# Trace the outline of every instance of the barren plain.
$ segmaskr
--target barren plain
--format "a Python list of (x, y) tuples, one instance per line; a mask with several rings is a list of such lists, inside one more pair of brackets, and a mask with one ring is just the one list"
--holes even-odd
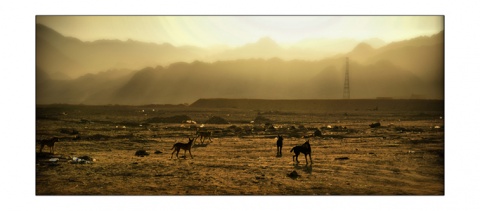
[[(35, 174), (37, 195), (444, 195), (444, 153), (444, 100), (424, 100), (304, 101), (293, 101), (276, 106), (244, 101), (236, 106), (162, 105), (129, 106), (111, 105), (98, 106), (76, 105), (36, 105), (36, 113)], [(207, 140), (203, 145), (198, 138), (192, 150), (193, 159), (182, 150), (178, 160), (170, 148), (177, 142), (187, 143), (189, 137), (195, 137), (197, 130), (212, 131), (212, 141)], [(313, 163), (306, 164), (304, 155), (300, 154), (298, 164), (292, 160), (292, 147), (303, 144), (307, 139), (311, 142)], [(46, 146), (41, 154), (38, 140), (59, 137), (53, 155)], [(276, 135), (284, 135), (284, 144), (281, 156), (276, 154)], [(141, 157), (135, 155), (140, 149), (149, 154)], [(380, 127), (369, 127), (374, 122), (380, 123)], [(321, 136), (313, 136), (316, 130), (321, 130)], [(85, 157), (83, 163), (74, 158)], [(210, 103), (223, 104), (219, 100)]]

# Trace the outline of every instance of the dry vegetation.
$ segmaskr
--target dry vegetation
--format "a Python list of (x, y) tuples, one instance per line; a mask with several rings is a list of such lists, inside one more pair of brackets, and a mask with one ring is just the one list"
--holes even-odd
[[(39, 153), (40, 144), (36, 143), (36, 195), (43, 195), (444, 195), (444, 109), (403, 110), (380, 107), (376, 109), (350, 109), (339, 111), (311, 110), (256, 110), (236, 108), (219, 108), (213, 109), (184, 106), (101, 106), (37, 105), (36, 130), (37, 141), (55, 136), (62, 139), (56, 145), (55, 154)], [(199, 129), (213, 131), (213, 142), (202, 145), (198, 141), (192, 150), (193, 160), (189, 156), (170, 159), (173, 143), (186, 142)], [(300, 164), (293, 163), (290, 149), (305, 142), (304, 136), (311, 136), (317, 128), (323, 133), (321, 137), (310, 137), (313, 165), (306, 165), (303, 153), (299, 157)], [(276, 134), (284, 135), (283, 156), (276, 156)], [(73, 162), (74, 157), (88, 156), (93, 161)], [(141, 149), (149, 154), (141, 157), (134, 155)], [(230, 124), (213, 124), (215, 120), (227, 120)], [(380, 122), (382, 126), (373, 128), (368, 126), (374, 122)], [(186, 117), (196, 120), (196, 124), (185, 123)], [(291, 176), (293, 171), (297, 173), (297, 177)]]

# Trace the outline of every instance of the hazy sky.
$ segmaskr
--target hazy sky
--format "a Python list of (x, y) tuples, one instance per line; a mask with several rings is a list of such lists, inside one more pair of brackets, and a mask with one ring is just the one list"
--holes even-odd
[(66, 36), (72, 36), (85, 41), (91, 41), (101, 39), (114, 39), (125, 40), (130, 39), (147, 42), (163, 43), (167, 42), (177, 46), (184, 45), (192, 45), (204, 47), (221, 44), (226, 44), (230, 46), (237, 46), (256, 41), (260, 38), (268, 36), (281, 43), (294, 43), (306, 38), (351, 38), (359, 40), (374, 38), (379, 38), (387, 42), (401, 40), (423, 35), (432, 35), (444, 29), (443, 16), (37, 16), (36, 21), (50, 27)]

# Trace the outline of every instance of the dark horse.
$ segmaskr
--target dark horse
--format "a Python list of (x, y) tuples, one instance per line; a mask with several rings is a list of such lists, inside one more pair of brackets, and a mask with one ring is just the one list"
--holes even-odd
[(294, 152), (296, 154), (293, 157), (293, 161), (297, 160), (295, 161), (298, 163), (299, 163), (298, 158), (299, 154), (301, 153), (305, 154), (306, 163), (308, 164), (307, 154), (309, 155), (311, 163), (313, 163), (311, 156), (311, 149), (310, 144), (308, 139), (304, 144), (300, 146), (296, 146), (292, 148), (290, 152)]
[(280, 135), (278, 135), (277, 138), (277, 155), (282, 155), (283, 139), (284, 138)]

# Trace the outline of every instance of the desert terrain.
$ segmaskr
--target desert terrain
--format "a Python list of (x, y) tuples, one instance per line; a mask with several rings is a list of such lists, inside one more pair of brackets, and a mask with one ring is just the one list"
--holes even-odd
[[(96, 106), (56, 104), (36, 106), (36, 143), (31, 142), (36, 154), (35, 167), (36, 195), (441, 195), (445, 195), (444, 100), (346, 100), (300, 101), (260, 103), (256, 101), (241, 100), (234, 106), (219, 100), (194, 103), (190, 105), (155, 105), (133, 106), (109, 105)], [(212, 132), (212, 140), (206, 140), (203, 144), (197, 138), (191, 151), (193, 160), (188, 152), (180, 151), (178, 160), (171, 148), (177, 142), (187, 143), (189, 138), (196, 137), (197, 130)], [(299, 163), (292, 161), (292, 147), (303, 144), (306, 140), (310, 140), (313, 163), (306, 163), (303, 153), (298, 157)], [(40, 154), (39, 140), (59, 137), (60, 141), (55, 144), (55, 152), (51, 155), (46, 145)], [(276, 153), (276, 135), (284, 136), (282, 155)], [(139, 156), (135, 154), (143, 150), (149, 155)], [(379, 127), (369, 127), (373, 123), (380, 123)], [(318, 129), (322, 135), (313, 136)]]

